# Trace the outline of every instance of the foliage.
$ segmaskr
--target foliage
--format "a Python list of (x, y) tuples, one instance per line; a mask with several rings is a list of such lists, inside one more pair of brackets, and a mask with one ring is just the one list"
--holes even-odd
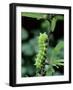
[(26, 40), (28, 37), (28, 32), (26, 30), (22, 28), (22, 30), (21, 34), (22, 40)]
[(25, 12), (22, 12), (22, 16), (24, 16), (34, 18), (40, 19), (43, 18), (45, 19), (47, 16), (47, 14), (36, 13), (32, 13), (31, 11), (31, 13), (27, 12), (23, 13)]
[[(22, 23), (21, 39), (22, 41), (21, 43), (22, 47), (21, 45), (22, 58), (21, 73), (22, 77), (26, 77), (39, 76), (46, 76), (63, 75), (64, 73), (64, 38), (62, 37), (64, 37), (62, 34), (60, 38), (55, 39), (56, 36), (57, 38), (57, 33), (55, 37), (54, 34), (56, 31), (57, 23), (63, 21), (64, 23), (64, 16), (62, 15), (52, 14), (36, 13), (23, 12), (21, 13), (22, 17), (22, 21), (24, 21), (25, 21), (25, 23), (23, 22)], [(27, 21), (27, 25), (29, 28), (29, 23), (32, 26), (28, 29), (27, 30), (26, 24)], [(60, 29), (58, 33), (61, 33), (61, 31)], [(51, 40), (52, 46), (50, 43)], [(28, 21), (29, 19), (30, 21), (30, 23)], [(33, 27), (34, 25), (34, 28), (31, 28)], [(24, 19), (26, 18), (27, 20)], [(59, 29), (61, 28), (60, 26)], [(51, 36), (52, 34), (52, 38)]]

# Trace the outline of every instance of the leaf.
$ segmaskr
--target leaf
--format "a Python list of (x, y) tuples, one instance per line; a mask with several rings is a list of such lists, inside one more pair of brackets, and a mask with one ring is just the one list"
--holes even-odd
[(33, 55), (34, 53), (33, 46), (32, 48), (31, 44), (27, 43), (26, 44), (22, 44), (22, 52), (26, 55)]
[(52, 17), (54, 18), (51, 20), (51, 31), (53, 32), (55, 28), (57, 20), (56, 17)]
[(34, 38), (29, 41), (29, 42), (33, 48), (36, 54), (37, 52), (38, 54), (38, 45), (37, 41), (38, 43), (37, 39), (38, 41), (37, 37)]
[(41, 29), (35, 29), (31, 31), (34, 36), (39, 36), (40, 30)]
[(51, 52), (53, 52), (53, 48), (49, 47), (47, 50), (47, 56), (48, 60), (52, 57), (53, 53)]
[(22, 27), (21, 36), (22, 40), (26, 40), (28, 37), (28, 32), (23, 28)]
[(21, 63), (23, 67), (25, 63), (25, 60), (22, 58)]
[(22, 67), (21, 69), (21, 73), (23, 77), (25, 75), (27, 71), (26, 67)]
[(45, 21), (41, 23), (41, 28), (45, 30), (50, 30), (50, 22), (47, 20), (45, 20)]
[(56, 66), (58, 69), (57, 65), (62, 66), (64, 66), (64, 59), (55, 60), (55, 59), (51, 61), (51, 65)]
[[(51, 59), (63, 59), (64, 57), (64, 41), (62, 40), (60, 40), (56, 46), (56, 47), (51, 50), (51, 56), (49, 56), (53, 58)], [(49, 54), (48, 53), (48, 55), (49, 55)]]
[(57, 63), (57, 65), (64, 66), (64, 63)]
[(64, 41), (59, 41), (59, 42), (54, 49), (54, 52), (57, 53), (62, 49), (64, 49)]
[(55, 71), (51, 65), (48, 65), (46, 72), (46, 76), (50, 76), (54, 74)]
[(58, 65), (64, 66), (64, 58), (63, 60), (64, 56), (64, 41), (59, 41), (55, 48), (49, 48), (47, 52), (47, 60), (49, 61), (50, 65), (52, 65), (58, 68), (57, 64)]
[(55, 76), (59, 76), (63, 74), (57, 71), (54, 73)]
[(53, 14), (48, 14), (48, 20), (52, 20), (50, 19), (55, 15)]
[(47, 14), (39, 13), (26, 12), (22, 12), (21, 15), (22, 16), (26, 16), (27, 17), (39, 19), (43, 18), (43, 19), (47, 17)]
[(53, 18), (51, 21), (51, 31), (53, 32), (55, 28), (56, 24), (57, 21), (60, 20), (64, 20), (64, 16), (62, 15), (57, 15), (54, 17)]
[(57, 20), (64, 20), (64, 16), (62, 15), (58, 15), (56, 16)]
[(34, 72), (35, 72), (33, 67), (31, 66), (27, 66), (27, 72), (30, 76), (34, 74)]

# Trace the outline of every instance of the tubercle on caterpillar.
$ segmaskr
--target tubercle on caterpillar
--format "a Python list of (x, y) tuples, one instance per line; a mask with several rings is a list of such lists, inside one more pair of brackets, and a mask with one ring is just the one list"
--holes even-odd
[(38, 44), (39, 50), (36, 56), (35, 61), (35, 65), (37, 69), (41, 69), (41, 68), (43, 64), (42, 64), (45, 58), (46, 54), (47, 47), (45, 46), (47, 46), (46, 41), (47, 39), (48, 41), (48, 35), (44, 32), (45, 33), (40, 33), (39, 37), (38, 38)]

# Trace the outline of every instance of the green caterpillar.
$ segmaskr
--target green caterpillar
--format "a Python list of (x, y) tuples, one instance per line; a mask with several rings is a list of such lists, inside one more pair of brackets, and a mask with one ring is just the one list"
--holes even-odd
[(37, 69), (41, 69), (41, 68), (43, 64), (44, 59), (45, 60), (46, 53), (45, 53), (47, 49), (46, 45), (47, 46), (46, 40), (47, 42), (48, 38), (48, 35), (45, 33), (40, 33), (39, 37), (38, 38), (38, 44), (39, 50), (36, 56), (35, 61), (35, 65)]

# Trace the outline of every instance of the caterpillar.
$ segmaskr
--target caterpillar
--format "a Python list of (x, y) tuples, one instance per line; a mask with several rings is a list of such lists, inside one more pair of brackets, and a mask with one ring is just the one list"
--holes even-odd
[(45, 53), (47, 49), (47, 45), (46, 41), (48, 40), (48, 35), (44, 32), (45, 33), (40, 33), (40, 35), (38, 37), (38, 47), (39, 49), (35, 59), (35, 65), (37, 69), (41, 69), (42, 65), (43, 67), (43, 62), (45, 59), (46, 53)]

